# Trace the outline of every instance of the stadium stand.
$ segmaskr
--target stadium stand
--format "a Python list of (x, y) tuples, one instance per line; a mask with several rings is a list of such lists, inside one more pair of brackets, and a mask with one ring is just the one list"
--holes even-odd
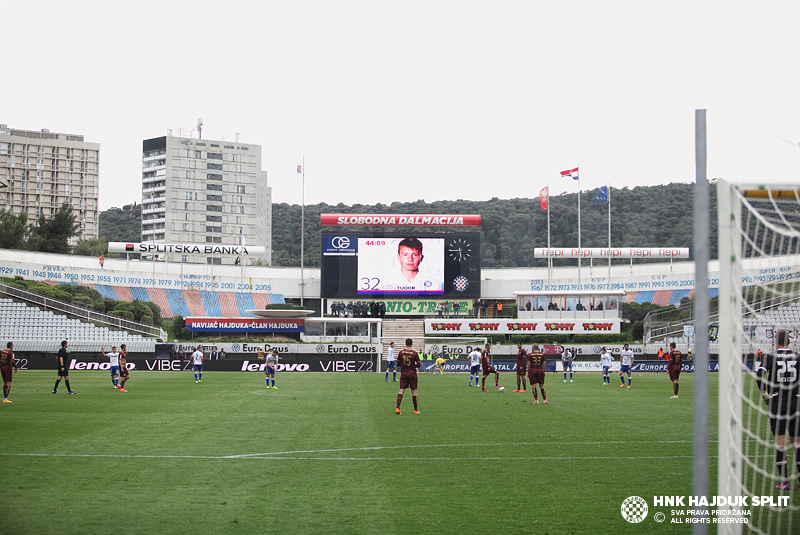
[(239, 309), (239, 315), (246, 317), (255, 317), (251, 314), (249, 314), (245, 311), (255, 309), (255, 304), (253, 298), (251, 294), (241, 293), (236, 293), (236, 298)]
[(234, 317), (238, 316), (238, 307), (234, 292), (230, 292), (219, 292), (218, 297), (221, 313), (223, 317)]

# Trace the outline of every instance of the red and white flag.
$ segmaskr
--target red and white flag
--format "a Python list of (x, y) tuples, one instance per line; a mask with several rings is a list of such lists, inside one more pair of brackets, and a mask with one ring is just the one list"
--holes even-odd
[(542, 210), (547, 210), (549, 201), (549, 187), (547, 186), (541, 190), (539, 194), (539, 198), (540, 206)]
[(561, 173), (561, 177), (569, 177), (575, 180), (579, 180), (579, 169), (577, 166), (576, 168), (568, 170), (562, 171)]
[(298, 175), (302, 174), (302, 165), (298, 164), (296, 170), (297, 168), (297, 173)]

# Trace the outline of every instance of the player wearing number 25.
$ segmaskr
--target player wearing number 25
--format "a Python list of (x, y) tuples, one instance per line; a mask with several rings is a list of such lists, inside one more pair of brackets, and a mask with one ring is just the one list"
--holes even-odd
[(776, 488), (782, 490), (790, 490), (790, 485), (788, 481), (786, 435), (792, 436), (793, 442), (795, 463), (800, 470), (800, 415), (798, 411), (798, 394), (800, 394), (800, 379), (797, 368), (798, 356), (788, 348), (789, 338), (787, 331), (782, 329), (776, 335), (776, 353), (765, 355), (757, 371), (758, 386), (763, 398), (769, 406), (770, 426), (775, 438), (776, 451), (775, 456), (777, 468), (782, 480)]
[(396, 402), (396, 414), (401, 415), (400, 407), (404, 393), (407, 388), (411, 388), (414, 410), (414, 414), (419, 414), (417, 394), (418, 383), (417, 370), (421, 367), (421, 362), (418, 353), (412, 348), (413, 340), (409, 338), (405, 342), (405, 348), (397, 354), (397, 360), (401, 368), (400, 387)]

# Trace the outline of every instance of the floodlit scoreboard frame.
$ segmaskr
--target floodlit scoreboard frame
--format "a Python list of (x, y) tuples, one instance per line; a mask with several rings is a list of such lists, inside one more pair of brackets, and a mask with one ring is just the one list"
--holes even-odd
[[(383, 215), (321, 214), (323, 228), (321, 250), (321, 297), (337, 300), (366, 300), (409, 297), (439, 300), (479, 299), (481, 286), (481, 264), (480, 215), (430, 215), (408, 214)], [(409, 239), (422, 246), (422, 258), (418, 266), (419, 275), (409, 282), (401, 277), (398, 249), (402, 241)], [(435, 227), (443, 227), (448, 230), (435, 231)]]

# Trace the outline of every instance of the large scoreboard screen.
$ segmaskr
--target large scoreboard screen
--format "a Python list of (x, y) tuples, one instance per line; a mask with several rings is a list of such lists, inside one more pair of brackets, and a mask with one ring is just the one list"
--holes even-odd
[(480, 235), (476, 233), (421, 234), (405, 235), (375, 232), (345, 232), (339, 233), (323, 233), (322, 240), (321, 278), (322, 297), (340, 299), (377, 298), (387, 296), (433, 296), (455, 298), (480, 297)]

